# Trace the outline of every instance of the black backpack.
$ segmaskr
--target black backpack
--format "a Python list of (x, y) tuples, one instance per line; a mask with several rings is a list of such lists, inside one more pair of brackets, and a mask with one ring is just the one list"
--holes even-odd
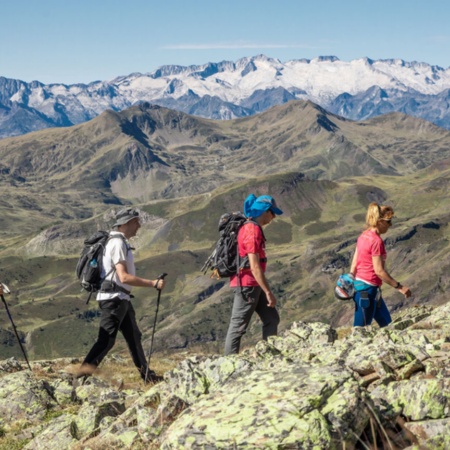
[(234, 212), (232, 213), (226, 213), (221, 216), (219, 221), (218, 228), (220, 237), (215, 245), (214, 250), (204, 264), (201, 270), (205, 275), (208, 270), (212, 270), (211, 278), (227, 278), (237, 274), (239, 269), (244, 268), (249, 268), (249, 264), (248, 257), (241, 259), (238, 252), (238, 246), (237, 239), (239, 229), (246, 223), (251, 222), (260, 226), (255, 222), (247, 219), (245, 215), (240, 212)]
[[(98, 231), (84, 241), (84, 246), (76, 266), (76, 275), (83, 289), (90, 293), (89, 294), (86, 303), (88, 303), (92, 294), (100, 290), (104, 279), (109, 273), (103, 278), (101, 277), (103, 265), (103, 257), (106, 245), (108, 241), (111, 237), (107, 231)], [(116, 236), (123, 239), (121, 235)]]

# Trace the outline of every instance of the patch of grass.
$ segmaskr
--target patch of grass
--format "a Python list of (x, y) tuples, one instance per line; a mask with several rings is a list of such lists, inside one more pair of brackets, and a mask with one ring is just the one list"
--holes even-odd
[(98, 317), (91, 320), (80, 318), (74, 315), (68, 317), (51, 321), (32, 332), (29, 338), (31, 344), (30, 353), (34, 359), (44, 359), (62, 357), (81, 356), (87, 354), (98, 334)]
[(292, 242), (292, 225), (285, 221), (280, 219), (276, 219), (276, 221), (271, 223), (264, 231), (267, 239), (267, 244), (276, 246)]
[(301, 211), (291, 216), (291, 219), (294, 224), (298, 226), (302, 226), (307, 224), (311, 222), (319, 220), (321, 216), (321, 212), (320, 209), (316, 208), (309, 208)]
[(311, 236), (314, 235), (320, 235), (325, 233), (336, 228), (336, 221), (322, 222), (319, 221), (317, 222), (312, 223), (305, 227), (305, 230), (306, 234)]
[(28, 439), (19, 439), (12, 437), (0, 437), (0, 450), (20, 450), (24, 448), (30, 440)]
[(336, 329), (338, 339), (341, 340), (350, 335), (351, 335), (353, 328), (354, 327), (348, 326), (346, 327), (340, 327)]

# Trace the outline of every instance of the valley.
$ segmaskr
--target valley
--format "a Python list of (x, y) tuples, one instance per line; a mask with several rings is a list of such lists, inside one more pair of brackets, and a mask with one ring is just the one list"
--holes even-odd
[[(143, 225), (135, 241), (138, 274), (148, 276), (167, 271), (167, 286), (162, 295), (154, 350), (174, 352), (197, 347), (220, 354), (231, 310), (232, 293), (225, 280), (213, 280), (199, 271), (218, 237), (217, 224), (221, 213), (241, 209), (243, 200), (249, 193), (273, 195), (285, 213), (267, 228), (268, 276), (278, 299), (282, 330), (296, 320), (327, 322), (333, 326), (349, 326), (353, 307), (334, 298), (333, 286), (337, 276), (348, 268), (357, 235), (362, 231), (366, 207), (371, 200), (392, 205), (396, 212), (394, 225), (386, 237), (389, 270), (414, 292), (407, 302), (388, 286), (383, 292), (389, 306), (394, 312), (411, 305), (444, 303), (449, 282), (449, 166), (450, 133), (427, 122), (396, 113), (359, 123), (330, 114), (311, 102), (295, 101), (249, 118), (224, 121), (201, 119), (158, 107), (141, 105), (119, 113), (107, 112), (89, 122), (71, 128), (46, 130), (15, 138), (0, 140), (1, 235), (0, 242), (0, 279), (9, 285), (11, 293), (6, 299), (31, 359), (84, 355), (97, 335), (98, 313), (94, 299), (87, 306), (75, 276), (75, 266), (83, 239), (97, 229), (108, 229), (115, 210), (128, 203), (143, 210)], [(134, 300), (146, 349), (149, 343), (156, 302), (156, 292), (138, 288)], [(2, 358), (21, 355), (5, 315), (1, 315)], [(259, 339), (260, 326), (255, 318), (242, 344), (247, 345)], [(116, 350), (124, 349), (121, 339)]]

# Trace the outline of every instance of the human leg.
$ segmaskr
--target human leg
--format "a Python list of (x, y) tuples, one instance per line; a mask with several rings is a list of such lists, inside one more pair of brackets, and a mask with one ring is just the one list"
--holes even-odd
[(128, 301), (117, 299), (110, 300), (104, 300), (99, 302), (99, 307), (101, 310), (101, 317), (98, 338), (82, 363), (82, 367), (90, 366), (94, 368), (97, 367), (114, 345), (117, 334), (121, 323), (128, 309)]
[[(147, 372), (147, 363), (144, 351), (142, 345), (142, 334), (137, 324), (136, 320), (135, 311), (131, 303), (130, 304), (127, 313), (120, 325), (120, 330), (124, 337), (135, 365), (138, 369), (141, 376), (144, 380)], [(155, 376), (154, 372), (149, 370), (147, 375), (150, 377)]]
[(392, 321), (392, 319), (386, 304), (385, 304), (384, 300), (381, 296), (376, 304), (374, 318), (375, 320), (381, 328), (386, 326), (390, 324)]
[(233, 307), (229, 326), (225, 343), (225, 355), (234, 354), (239, 353), (241, 337), (245, 334), (258, 302), (261, 292), (261, 288), (258, 286), (253, 286), (249, 287), (240, 287), (236, 288), (233, 303)]
[(353, 326), (367, 326), (371, 324), (373, 320), (375, 312), (376, 302), (376, 297), (378, 289), (375, 285), (374, 287), (366, 290), (356, 292), (354, 298), (355, 307), (354, 320)]
[(267, 340), (268, 336), (276, 336), (280, 319), (279, 314), (276, 308), (269, 307), (267, 303), (267, 298), (264, 292), (261, 292), (261, 294), (255, 310), (262, 322), (262, 334), (263, 340)]

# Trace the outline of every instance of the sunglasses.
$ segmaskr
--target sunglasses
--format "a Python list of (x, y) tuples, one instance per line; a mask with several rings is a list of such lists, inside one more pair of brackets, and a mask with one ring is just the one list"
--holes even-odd
[(390, 225), (392, 225), (392, 219), (382, 219), (380, 220), (384, 221)]
[(116, 217), (118, 219), (124, 217), (130, 216), (137, 217), (140, 215), (138, 210), (134, 208), (128, 208), (124, 210)]

